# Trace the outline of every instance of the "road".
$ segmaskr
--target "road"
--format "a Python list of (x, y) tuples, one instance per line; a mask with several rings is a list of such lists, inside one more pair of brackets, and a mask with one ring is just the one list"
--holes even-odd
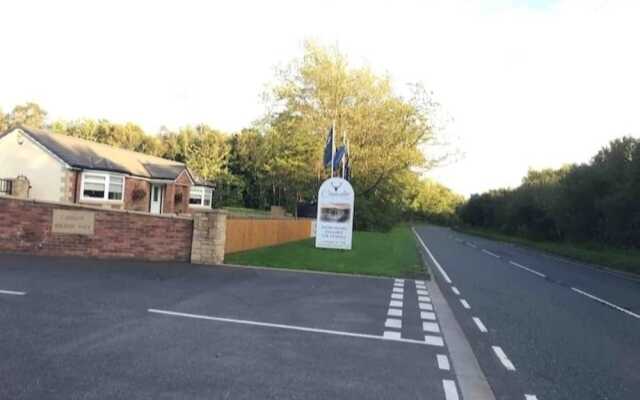
[(415, 229), (430, 252), (435, 277), (462, 328), (497, 399), (536, 399), (543, 400), (608, 399), (637, 400), (640, 396), (640, 282), (607, 272), (553, 257), (539, 252), (456, 232), (449, 229), (429, 226)]
[(439, 334), (429, 334), (436, 344), (427, 344), (421, 318), (423, 308), (431, 306), (424, 282), (405, 279), (353, 277), (313, 273), (227, 267), (200, 267), (188, 264), (120, 262), (80, 259), (0, 255), (0, 399), (373, 399), (415, 399), (458, 400), (455, 375), (448, 365), (448, 351)]

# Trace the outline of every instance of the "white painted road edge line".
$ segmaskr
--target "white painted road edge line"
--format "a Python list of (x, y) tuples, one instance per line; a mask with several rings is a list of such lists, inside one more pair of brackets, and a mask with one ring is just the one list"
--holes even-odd
[(496, 258), (501, 258), (500, 256), (488, 250), (484, 249), (482, 249), (482, 253), (483, 251), (484, 253)]
[(465, 309), (469, 309), (471, 308), (469, 304), (465, 299), (461, 299), (460, 302)]
[[(210, 316), (155, 309), (146, 310), (150, 313), (172, 316), (206, 320), (219, 322), (223, 322), (262, 327), (275, 328), (304, 332), (325, 334), (358, 338), (397, 342), (424, 345), (434, 345), (428, 341), (425, 336), (425, 341), (400, 338), (398, 339), (375, 335), (323, 329), (281, 324), (245, 320), (229, 318), (215, 317)], [(443, 346), (443, 344), (436, 344), (436, 345)]]
[(546, 275), (537, 271), (522, 265), (518, 263), (513, 261), (509, 261), (510, 264), (514, 266), (522, 269), (534, 274), (543, 278), (546, 278)]
[(472, 317), (473, 320), (480, 331), (480, 332), (485, 333), (489, 332), (488, 331), (486, 327), (481, 320), (477, 317)]
[(515, 371), (515, 367), (504, 352), (499, 346), (492, 346), (492, 348), (494, 352), (500, 361), (506, 369), (511, 371)]
[(446, 400), (459, 400), (459, 397), (455, 382), (452, 380), (443, 379), (443, 387), (445, 392), (445, 396)]
[(571, 286), (571, 290), (572, 290), (589, 298), (613, 308), (617, 310), (627, 314), (640, 320), (640, 315), (628, 310), (614, 304), (582, 290)]
[(529, 394), (525, 394), (525, 400), (538, 400), (538, 399), (536, 395)]
[(438, 269), (447, 283), (451, 284), (452, 282), (448, 275), (447, 274), (434, 257), (431, 252), (425, 244), (422, 239), (415, 230), (413, 227), (412, 229), (419, 242), (426, 251), (427, 253)]
[(443, 354), (438, 354), (437, 357), (437, 361), (439, 369), (449, 371), (450, 369), (450, 364), (447, 356)]
[(23, 296), (26, 295), (26, 292), (17, 291), (7, 290), (0, 290), (0, 294), (15, 295)]
[(454, 294), (458, 295), (459, 297), (460, 295), (460, 291), (454, 286), (451, 287), (451, 288)]

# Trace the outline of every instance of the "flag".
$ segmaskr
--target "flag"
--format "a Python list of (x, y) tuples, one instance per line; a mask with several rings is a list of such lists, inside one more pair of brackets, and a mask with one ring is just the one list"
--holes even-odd
[(337, 170), (342, 160), (342, 159), (346, 152), (346, 147), (343, 145), (336, 149), (336, 152), (334, 157), (333, 168), (335, 170)]
[(324, 152), (324, 165), (327, 166), (331, 164), (333, 156), (333, 150), (334, 146), (333, 141), (334, 134), (333, 133), (333, 125), (329, 130), (328, 136), (325, 147)]

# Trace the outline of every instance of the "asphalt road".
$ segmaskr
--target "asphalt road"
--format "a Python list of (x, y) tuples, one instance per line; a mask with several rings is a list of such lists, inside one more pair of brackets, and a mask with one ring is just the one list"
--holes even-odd
[(640, 282), (550, 256), (543, 253), (476, 237), (437, 227), (421, 227), (416, 230), (441, 268), (434, 266), (434, 274), (470, 343), (497, 399), (541, 399), (613, 399), (636, 400), (640, 398)]
[[(455, 371), (440, 368), (436, 356), (447, 357), (447, 348), (425, 344), (416, 288), (422, 284), (412, 280), (368, 278), (228, 267), (198, 267), (186, 264), (140, 263), (0, 255), (0, 399), (437, 399), (456, 399)], [(390, 298), (402, 302), (395, 309), (402, 314), (389, 323)]]

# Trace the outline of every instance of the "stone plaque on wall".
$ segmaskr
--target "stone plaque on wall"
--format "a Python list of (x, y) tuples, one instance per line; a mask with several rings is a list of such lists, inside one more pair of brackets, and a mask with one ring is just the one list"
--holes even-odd
[(84, 211), (76, 211), (53, 209), (52, 229), (52, 233), (69, 234), (94, 235), (95, 213)]

